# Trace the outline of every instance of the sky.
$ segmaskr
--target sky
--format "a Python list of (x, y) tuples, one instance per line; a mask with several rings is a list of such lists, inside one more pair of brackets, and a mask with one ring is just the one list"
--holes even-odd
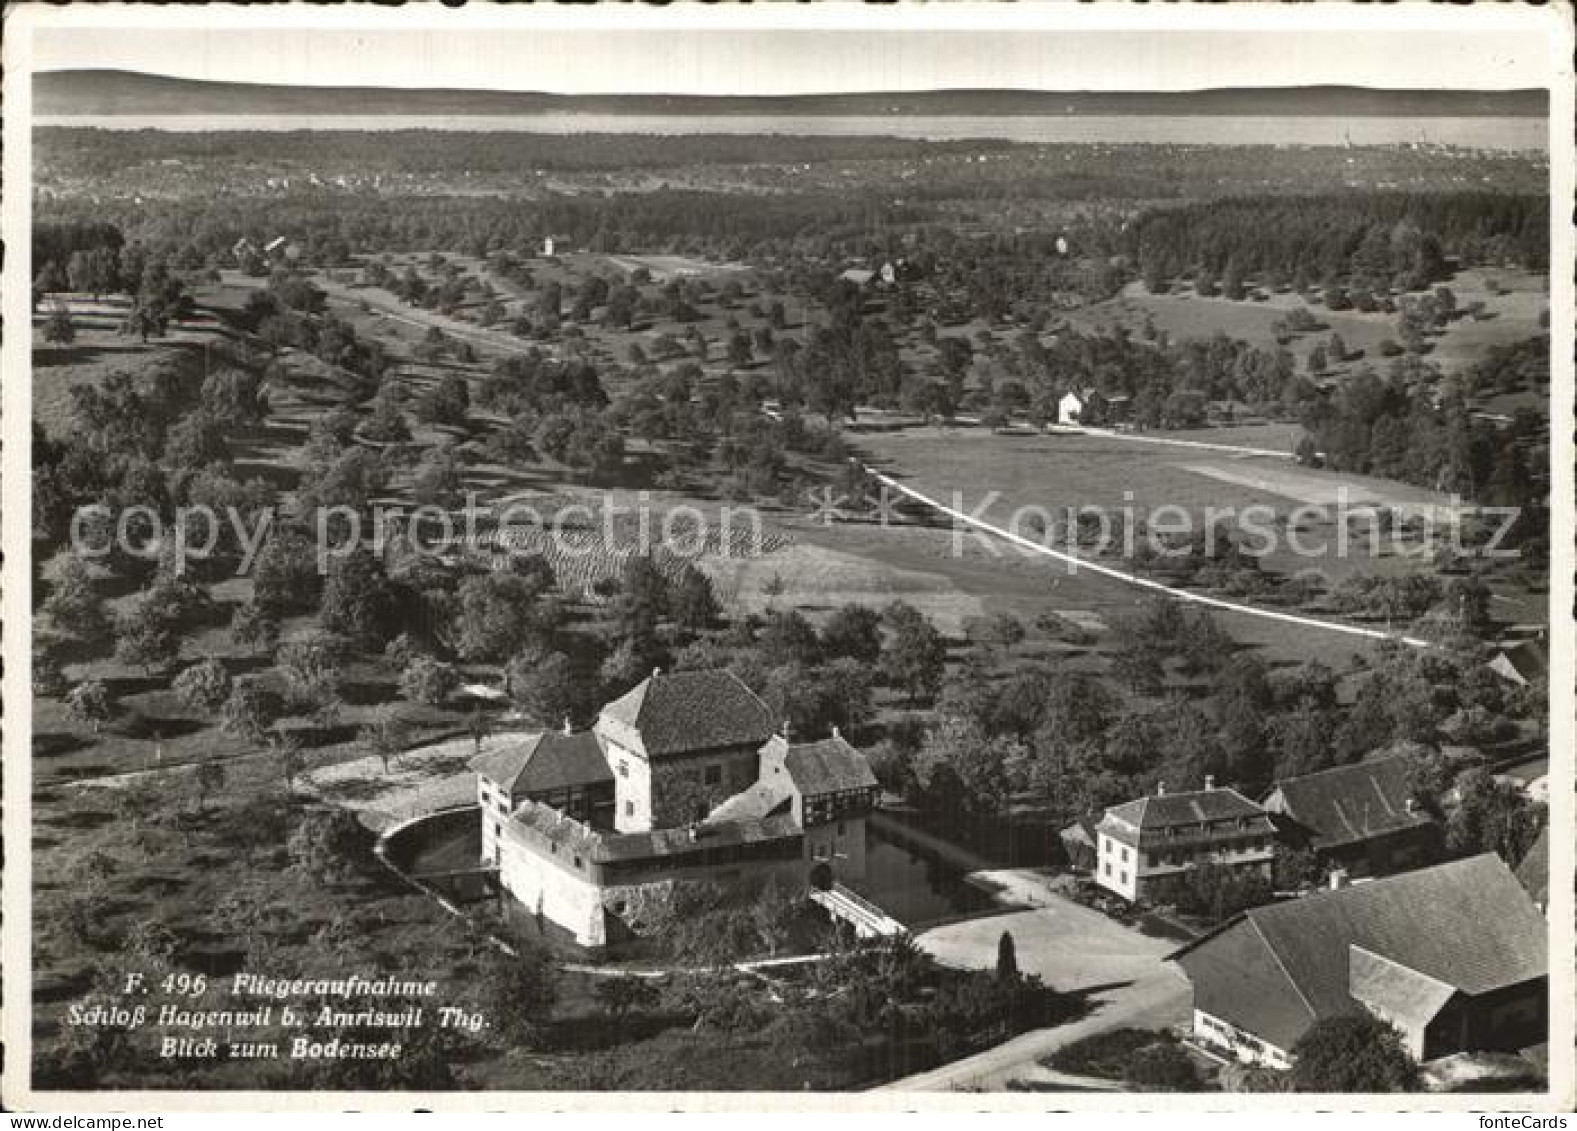
[[(1106, 10), (1051, 3), (1011, 10), (954, 5), (852, 12), (835, 5), (816, 10), (656, 10), (576, 11), (441, 9), (412, 20), (412, 9), (337, 11), (147, 9), (123, 13), (82, 4), (58, 11), (37, 7), (32, 41), (33, 69), (118, 68), (196, 78), (309, 85), (436, 86), (583, 93), (675, 93), (728, 94), (995, 87), (1066, 90), (1155, 89), (1332, 83), (1393, 87), (1496, 89), (1544, 85), (1551, 59), (1548, 14), (1526, 9), (1357, 9), (1235, 10), (1229, 13), (1147, 9)], [(149, 26), (108, 26), (115, 19)]]

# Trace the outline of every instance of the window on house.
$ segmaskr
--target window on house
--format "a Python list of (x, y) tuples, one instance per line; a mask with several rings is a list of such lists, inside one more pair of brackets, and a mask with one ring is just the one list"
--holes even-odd
[(719, 784), (722, 780), (722, 765), (710, 765), (705, 768), (704, 777), (705, 784), (712, 785)]
[(1109, 877), (1112, 875), (1112, 867), (1110, 862), (1104, 863), (1104, 874)]
[(1125, 871), (1120, 874), (1119, 880), (1122, 885), (1126, 885), (1128, 882), (1128, 875), (1126, 871)]
[(628, 765), (624, 760), (620, 760), (617, 765), (619, 776), (628, 778), (629, 774)]
[(1121, 849), (1121, 858), (1124, 863), (1129, 862), (1129, 850), (1125, 847)]
[(580, 855), (576, 854), (573, 858), (574, 865), (577, 869), (582, 867), (582, 859)]
[(625, 806), (625, 815), (629, 817), (634, 817), (635, 809), (633, 801), (626, 801)]

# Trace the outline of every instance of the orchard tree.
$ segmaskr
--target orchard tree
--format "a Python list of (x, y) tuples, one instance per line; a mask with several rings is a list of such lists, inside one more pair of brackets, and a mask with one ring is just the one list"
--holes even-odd
[(215, 658), (209, 657), (184, 669), (175, 679), (172, 686), (184, 704), (191, 709), (207, 714), (214, 714), (222, 709), (232, 690), (232, 680), (223, 663)]
[(459, 588), (454, 645), (461, 657), (469, 661), (502, 662), (515, 655), (527, 646), (550, 638), (557, 627), (560, 611), (552, 593), (551, 581), (544, 583), (542, 576), (525, 576), (516, 572), (490, 572), (466, 578)]
[(380, 561), (365, 547), (357, 546), (345, 556), (334, 560), (325, 583), (319, 617), (322, 628), (327, 632), (344, 637), (363, 650), (373, 651), (381, 649), (397, 633), (399, 617), (398, 602)]
[(864, 605), (849, 603), (834, 611), (823, 624), (820, 635), (821, 653), (829, 659), (847, 658), (872, 667), (879, 661), (882, 647), (881, 618), (876, 611)]
[(58, 631), (85, 642), (98, 642), (109, 634), (111, 623), (103, 602), (95, 590), (86, 565), (75, 555), (71, 555), (66, 560), (51, 588), (48, 599), (43, 604), (42, 611)]
[(575, 711), (579, 698), (579, 683), (576, 678), (569, 657), (563, 653), (532, 646), (511, 659), (506, 669), (506, 681), (511, 697), (515, 703), (544, 725), (556, 725)]
[(280, 713), (278, 698), (263, 687), (252, 676), (236, 680), (222, 710), (223, 719), (222, 728), (228, 733), (259, 744), (267, 738)]
[(894, 602), (883, 615), (891, 630), (891, 636), (884, 646), (881, 662), (882, 673), (889, 682), (906, 693), (911, 703), (934, 696), (939, 688), (945, 668), (946, 652), (945, 640), (930, 622), (917, 610), (903, 602)]
[(279, 638), (280, 628), (277, 618), (265, 611), (255, 600), (238, 605), (232, 617), (230, 628), (231, 638), (238, 645), (255, 653), (272, 651)]
[(416, 655), (406, 666), (400, 676), (400, 687), (402, 695), (410, 702), (432, 706), (441, 706), (459, 687), (460, 677), (454, 666), (426, 655)]
[(87, 679), (78, 684), (67, 697), (67, 705), (75, 716), (90, 724), (95, 735), (99, 733), (103, 724), (114, 717), (116, 710), (116, 702), (106, 683), (99, 679)]
[(392, 761), (404, 748), (408, 730), (403, 719), (391, 709), (384, 708), (358, 732), (358, 742), (367, 750), (378, 757), (385, 774), (389, 773)]

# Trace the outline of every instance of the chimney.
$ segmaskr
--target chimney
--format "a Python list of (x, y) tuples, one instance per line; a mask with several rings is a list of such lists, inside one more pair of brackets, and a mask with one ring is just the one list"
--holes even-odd
[(573, 732), (571, 717), (566, 714), (563, 721), (563, 734), (567, 736), (571, 735)]
[(782, 722), (781, 727), (781, 733), (786, 742), (790, 738), (791, 732), (791, 721), (786, 717)]
[(831, 728), (831, 737), (836, 740), (841, 738), (840, 728), (835, 724)]
[(1208, 792), (1214, 790), (1215, 786), (1215, 779), (1214, 775), (1206, 775), (1204, 779), (1204, 790)]
[(1330, 890), (1340, 890), (1350, 885), (1348, 872), (1344, 869), (1334, 869), (1329, 876), (1329, 884)]
[(661, 676), (662, 670), (660, 666), (654, 666), (651, 673), (651, 678), (655, 679)]
[(1414, 815), (1417, 811), (1417, 804), (1414, 798), (1408, 797), (1405, 801), (1405, 811), (1409, 816)]
[(1165, 783), (1163, 781), (1157, 783), (1156, 792), (1156, 796), (1160, 797), (1165, 795)]

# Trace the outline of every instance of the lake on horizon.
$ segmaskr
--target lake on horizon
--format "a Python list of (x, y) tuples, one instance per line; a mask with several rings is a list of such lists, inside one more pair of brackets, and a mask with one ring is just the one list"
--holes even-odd
[(543, 113), (512, 115), (296, 115), (34, 116), (37, 127), (95, 127), (114, 130), (148, 129), (181, 132), (328, 130), (381, 131), (424, 129), (459, 132), (620, 133), (663, 135), (718, 134), (828, 136), (890, 136), (929, 141), (989, 139), (1029, 143), (1072, 143), (1234, 145), (1363, 146), (1420, 143), (1499, 151), (1548, 151), (1547, 118), (1501, 117), (1380, 117), (1182, 115), (1023, 116), (647, 115)]

